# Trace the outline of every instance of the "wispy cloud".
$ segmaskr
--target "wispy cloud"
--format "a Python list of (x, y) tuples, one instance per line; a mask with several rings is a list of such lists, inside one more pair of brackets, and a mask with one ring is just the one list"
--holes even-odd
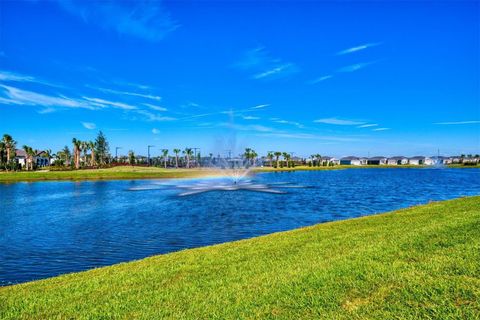
[(234, 65), (238, 68), (249, 72), (253, 72), (252, 78), (257, 80), (264, 79), (275, 79), (285, 77), (299, 71), (298, 67), (293, 63), (284, 61), (279, 58), (275, 58), (271, 57), (264, 47), (258, 47), (247, 51), (241, 59)]
[(358, 128), (366, 128), (378, 126), (378, 124), (364, 124), (362, 125), (356, 127)]
[(267, 104), (260, 104), (262, 105), (258, 105), (251, 108), (252, 109), (260, 109), (265, 108), (271, 105)]
[(343, 67), (337, 70), (337, 72), (353, 72), (364, 68), (376, 62), (366, 62), (364, 63), (359, 63)]
[(476, 120), (467, 120), (469, 121), (465, 121), (447, 122), (441, 122), (435, 123), (433, 124), (440, 125), (455, 125), (472, 124), (476, 124), (480, 123), (480, 121)]
[(382, 127), (384, 128), (377, 128), (371, 130), (373, 131), (383, 131), (390, 130), (390, 128), (386, 128)]
[(332, 75), (327, 75), (320, 77), (309, 82), (309, 84), (316, 84), (332, 78), (334, 76)]
[(162, 39), (168, 34), (180, 26), (171, 17), (169, 12), (165, 10), (160, 1), (92, 1), (70, 0), (59, 0), (60, 6), (68, 12), (80, 18), (86, 23), (98, 25), (107, 30), (113, 30), (122, 35), (129, 35), (151, 41), (157, 41)]
[(137, 107), (121, 102), (111, 101), (103, 99), (98, 98), (84, 97), (82, 98), (88, 101), (94, 105), (100, 107), (104, 107), (108, 106), (125, 110), (133, 110), (138, 109)]
[(96, 128), (96, 124), (91, 122), (81, 122), (81, 123), (86, 129), (93, 130)]
[(4, 81), (6, 82), (10, 81), (15, 82), (35, 82), (36, 80), (33, 76), (25, 75), (13, 72), (8, 71), (0, 70), (0, 81)]
[(160, 132), (160, 130), (156, 128), (153, 128), (152, 131), (153, 134), (159, 134)]
[(274, 67), (268, 70), (258, 73), (254, 75), (253, 76), (254, 79), (260, 79), (269, 78), (275, 76), (286, 76), (286, 75), (294, 73), (298, 71), (297, 67), (294, 64), (290, 63), (286, 63)]
[(124, 95), (138, 97), (159, 101), (163, 98), (155, 95), (140, 93), (125, 91), (114, 90), (112, 89), (89, 86), (87, 87), (106, 93), (110, 93), (120, 95)]
[(249, 116), (243, 116), (242, 118), (245, 120), (259, 120), (260, 118), (261, 117)]
[(0, 70), (0, 81), (7, 82), (30, 82), (52, 87), (62, 88), (63, 86), (46, 81), (33, 76), (15, 72)]
[(353, 47), (337, 52), (337, 55), (342, 55), (360, 51), (368, 48), (377, 46), (381, 44), (382, 43), (367, 43), (365, 44), (364, 44)]
[(85, 102), (78, 99), (69, 98), (64, 96), (55, 96), (43, 94), (14, 87), (3, 85), (0, 84), (0, 88), (3, 88), (3, 92), (0, 92), (3, 97), (0, 96), (0, 103), (4, 104), (25, 105), (49, 107), (60, 107), (75, 108), (96, 109)]
[(159, 106), (146, 103), (143, 104), (143, 105), (148, 107), (153, 110), (158, 111), (167, 111), (167, 108), (166, 108)]
[(145, 120), (150, 121), (161, 122), (178, 120), (176, 118), (153, 113), (145, 110), (136, 110), (135, 112), (140, 115), (144, 116)]
[(295, 126), (299, 128), (303, 128), (304, 126), (300, 123), (295, 121), (291, 121), (285, 120), (278, 118), (270, 118), (270, 120), (276, 123), (283, 124), (291, 125)]
[(319, 123), (335, 125), (344, 125), (348, 126), (357, 125), (361, 125), (365, 123), (363, 122), (354, 120), (350, 120), (334, 118), (322, 118), (324, 119), (320, 119), (314, 120), (315, 123)]

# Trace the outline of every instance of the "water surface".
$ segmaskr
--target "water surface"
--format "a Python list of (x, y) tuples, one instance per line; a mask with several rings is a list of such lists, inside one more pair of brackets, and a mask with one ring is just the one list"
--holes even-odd
[(231, 192), (217, 191), (182, 197), (177, 196), (179, 191), (175, 189), (134, 191), (128, 190), (150, 185), (152, 180), (79, 182), (45, 182), (0, 184), (0, 285), (22, 282), (138, 259), (152, 255), (246, 238), (323, 222), (368, 215), (433, 201), (480, 194), (480, 169), (353, 169), (348, 170), (308, 171), (257, 174), (253, 180), (258, 183), (274, 183), (287, 182), (312, 188), (284, 189), (288, 194), (275, 194), (240, 191)]

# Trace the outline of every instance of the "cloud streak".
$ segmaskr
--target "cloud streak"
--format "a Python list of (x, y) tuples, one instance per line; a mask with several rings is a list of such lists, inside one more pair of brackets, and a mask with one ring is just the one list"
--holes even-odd
[(81, 122), (81, 123), (86, 129), (93, 130), (96, 128), (96, 124), (91, 122)]
[(318, 119), (313, 121), (316, 123), (320, 123), (334, 125), (341, 125), (345, 126), (360, 125), (364, 124), (364, 122), (354, 120), (350, 120), (334, 118), (324, 118), (322, 119)]
[(353, 47), (337, 52), (337, 55), (343, 55), (360, 51), (364, 50), (368, 48), (374, 47), (379, 45), (382, 43), (367, 43), (357, 46)]
[(433, 124), (440, 125), (457, 125), (472, 124), (476, 124), (480, 123), (480, 121), (476, 120), (467, 120), (469, 121), (465, 121), (447, 122), (441, 122), (435, 123)]
[(370, 65), (376, 63), (374, 62), (367, 62), (363, 63), (359, 63), (343, 67), (337, 70), (337, 72), (340, 72), (345, 73), (357, 71), (362, 69)]
[(276, 79), (285, 77), (299, 71), (298, 67), (293, 63), (284, 61), (279, 58), (275, 58), (271, 57), (264, 47), (259, 47), (246, 51), (240, 61), (234, 65), (241, 70), (254, 73), (250, 78), (258, 80)]
[(105, 88), (102, 88), (89, 86), (90, 88), (106, 93), (110, 93), (120, 95), (125, 95), (129, 96), (138, 97), (159, 101), (163, 98), (162, 97), (154, 95), (149, 94), (135, 93), (137, 92), (122, 91)]

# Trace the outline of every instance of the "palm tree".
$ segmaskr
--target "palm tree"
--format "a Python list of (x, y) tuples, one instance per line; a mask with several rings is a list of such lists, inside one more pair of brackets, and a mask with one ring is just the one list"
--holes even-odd
[(256, 165), (255, 164), (255, 159), (256, 159), (258, 155), (253, 149), (251, 153), (252, 166)]
[(81, 151), (83, 151), (83, 165), (86, 166), (87, 164), (87, 155), (89, 148), (89, 142), (87, 141), (82, 141), (81, 144)]
[(185, 148), (185, 151), (184, 149), (183, 154), (185, 154), (186, 162), (186, 167), (189, 168), (190, 168), (190, 158), (193, 154), (193, 150), (190, 148)]
[(74, 158), (75, 168), (78, 169), (80, 168), (80, 159), (81, 145), (81, 141), (74, 138), (72, 139), (74, 154)]
[(316, 154), (315, 156), (317, 159), (317, 166), (319, 166), (320, 168), (321, 164), (322, 158), (320, 154)]
[(5, 145), (3, 141), (0, 141), (0, 164), (3, 164), (4, 163), (5, 155), (6, 154), (4, 154), (6, 150)]
[(27, 171), (31, 168), (33, 169), (33, 157), (35, 154), (35, 153), (32, 148), (26, 145), (22, 145), (24, 146), (22, 147), (25, 152), (25, 167)]
[(278, 169), (279, 165), (279, 158), (282, 154), (282, 152), (277, 151), (273, 153), (275, 154), (274, 155), (276, 158), (276, 166)]
[(64, 146), (63, 150), (62, 151), (63, 154), (65, 158), (65, 166), (69, 166), (70, 162), (70, 155), (71, 157), (70, 151), (68, 147), (69, 146)]
[(11, 159), (11, 157), (12, 149), (15, 154), (15, 150), (16, 142), (10, 135), (4, 133), (2, 141), (5, 147), (6, 151), (6, 156), (7, 164), (9, 163)]
[(94, 141), (90, 141), (89, 140), (88, 145), (91, 151), (91, 159), (90, 164), (92, 167), (96, 165), (95, 153), (95, 149), (96, 145)]
[(282, 155), (284, 159), (285, 163), (286, 161), (286, 166), (288, 167), (290, 156), (290, 154), (286, 152), (283, 152)]
[(168, 150), (169, 151), (168, 149), (162, 149), (162, 151), (161, 149), (164, 160), (164, 167), (167, 168)]
[(266, 156), (270, 163), (270, 167), (273, 167), (273, 158), (274, 156), (272, 151), (270, 151), (266, 154), (268, 155)]
[(179, 149), (173, 149), (174, 154), (175, 152), (176, 167), (177, 169), (178, 167), (178, 154), (182, 151)]

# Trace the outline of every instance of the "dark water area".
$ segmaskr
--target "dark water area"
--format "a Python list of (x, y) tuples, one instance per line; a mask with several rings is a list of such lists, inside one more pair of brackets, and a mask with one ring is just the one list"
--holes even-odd
[[(256, 174), (252, 182), (276, 185), (287, 182), (295, 186), (308, 186), (308, 188), (288, 188), (285, 195), (247, 191), (214, 191), (183, 197), (178, 196), (179, 191), (173, 188), (131, 191), (151, 184), (152, 180), (77, 182), (47, 182), (0, 184), (0, 286), (17, 283), (134, 260), (153, 255), (258, 236), (334, 220), (340, 220), (379, 213), (433, 201), (480, 194), (480, 169), (352, 169), (346, 170), (308, 171)], [(173, 185), (179, 181), (170, 181)]]

